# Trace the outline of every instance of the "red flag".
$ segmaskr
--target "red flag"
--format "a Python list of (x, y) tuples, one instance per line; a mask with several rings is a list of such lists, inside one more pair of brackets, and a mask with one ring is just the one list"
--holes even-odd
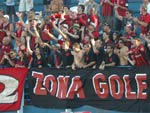
[(28, 69), (26, 68), (2, 68), (4, 69), (0, 69), (0, 111), (14, 111), (20, 109), (21, 100), (22, 96), (22, 93), (24, 88), (24, 84)]

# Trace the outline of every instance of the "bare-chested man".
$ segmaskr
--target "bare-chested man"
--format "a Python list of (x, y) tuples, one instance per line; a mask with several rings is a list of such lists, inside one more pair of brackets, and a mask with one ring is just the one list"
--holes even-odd
[(84, 53), (85, 53), (81, 48), (79, 43), (74, 43), (73, 47), (73, 51), (71, 52), (74, 57), (74, 60), (72, 65), (72, 69), (75, 70), (77, 69), (75, 68), (83, 68), (84, 64), (85, 64), (84, 61)]
[(119, 58), (120, 62), (120, 66), (123, 66), (128, 65), (128, 61), (125, 57), (127, 56), (128, 49), (129, 50), (127, 46), (125, 46), (125, 42), (123, 40), (119, 40), (119, 45), (120, 49), (116, 52)]

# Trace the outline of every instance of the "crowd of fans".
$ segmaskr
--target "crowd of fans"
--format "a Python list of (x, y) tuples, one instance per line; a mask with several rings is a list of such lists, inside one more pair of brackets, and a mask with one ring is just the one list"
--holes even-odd
[[(0, 67), (14, 67), (18, 68), (23, 67), (36, 67), (40, 68), (44, 67), (61, 68), (71, 68), (74, 70), (81, 68), (98, 68), (102, 70), (107, 67), (114, 66), (146, 66), (150, 65), (150, 6), (150, 0), (143, 0), (143, 4), (141, 4), (140, 11), (140, 15), (138, 18), (133, 15), (131, 10), (126, 7), (126, 0), (100, 0), (100, 5), (93, 0), (80, 0), (76, 10), (70, 10), (68, 3), (62, 0), (44, 0), (43, 2), (44, 10), (42, 15), (42, 10), (37, 16), (34, 9), (33, 0), (26, 0), (28, 5), (31, 3), (30, 7), (23, 8), (22, 4), (23, 0), (20, 0), (19, 10), (16, 14), (18, 18), (17, 22), (14, 21), (14, 4), (7, 2), (7, 10), (6, 14), (1, 8), (0, 13)], [(140, 27), (140, 33), (137, 33), (137, 28)], [(27, 19), (25, 22), (24, 17), (26, 13)], [(10, 23), (10, 17), (12, 17), (11, 21)], [(115, 24), (113, 20), (113, 19), (115, 19)]]

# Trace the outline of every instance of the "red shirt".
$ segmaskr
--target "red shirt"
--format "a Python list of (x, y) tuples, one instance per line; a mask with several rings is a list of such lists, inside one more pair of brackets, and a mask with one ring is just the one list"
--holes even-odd
[[(140, 15), (139, 20), (145, 22), (145, 23), (149, 23), (150, 21), (150, 16), (147, 12), (145, 15)], [(147, 34), (147, 27), (141, 26), (141, 33), (143, 34)]]
[(134, 65), (139, 66), (146, 66), (147, 65), (146, 58), (146, 54), (145, 49), (143, 45), (140, 45), (140, 46), (136, 48), (132, 48), (130, 51), (132, 52), (132, 57), (131, 55), (132, 59), (137, 63)]
[[(108, 3), (103, 2), (102, 9), (102, 16), (112, 16), (113, 14), (113, 7)], [(109, 0), (113, 3), (114, 3), (114, 0)], [(103, 0), (100, 0), (101, 3)]]
[(68, 25), (70, 29), (70, 27), (74, 24), (73, 23), (76, 21), (74, 20), (68, 15), (64, 15), (65, 20), (64, 21), (63, 23)]
[(78, 24), (82, 25), (80, 26), (85, 26), (86, 25), (88, 21), (87, 22), (88, 18), (87, 15), (83, 13), (81, 14), (77, 14), (77, 20)]
[(21, 28), (20, 30), (16, 30), (16, 36), (17, 38), (21, 38), (22, 32), (23, 30)]
[[(8, 23), (8, 24), (4, 26), (4, 25), (3, 23), (0, 27), (1, 30), (9, 30), (10, 26), (10, 23)], [(6, 35), (6, 32), (4, 31), (0, 31), (0, 41), (1, 43), (3, 39)]]
[[(42, 39), (45, 41), (50, 41), (51, 40), (51, 36), (50, 38), (49, 35), (43, 31), (42, 32)], [(53, 27), (52, 23), (48, 24), (46, 24), (44, 28), (45, 29), (49, 30), (50, 33), (53, 33), (52, 29)]]
[[(126, 7), (126, 0), (114, 0), (114, 3), (119, 5), (123, 7)], [(126, 14), (125, 15), (126, 11), (126, 10), (118, 7), (118, 9), (117, 10), (119, 15), (121, 16), (125, 16)]]
[(94, 30), (98, 31), (99, 29), (100, 22), (98, 17), (96, 15), (92, 14), (89, 16), (90, 21), (89, 24), (91, 22), (95, 24), (96, 25), (96, 29)]
[(9, 53), (12, 48), (13, 47), (9, 44), (10, 45), (2, 45), (1, 51), (0, 54), (0, 61), (6, 51), (6, 53)]

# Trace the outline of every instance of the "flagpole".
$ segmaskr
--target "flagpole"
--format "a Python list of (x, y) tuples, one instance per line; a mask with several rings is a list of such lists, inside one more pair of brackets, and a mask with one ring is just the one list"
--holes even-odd
[(21, 102), (20, 109), (16, 111), (18, 112), (16, 113), (23, 113), (24, 100), (24, 90), (23, 90)]

